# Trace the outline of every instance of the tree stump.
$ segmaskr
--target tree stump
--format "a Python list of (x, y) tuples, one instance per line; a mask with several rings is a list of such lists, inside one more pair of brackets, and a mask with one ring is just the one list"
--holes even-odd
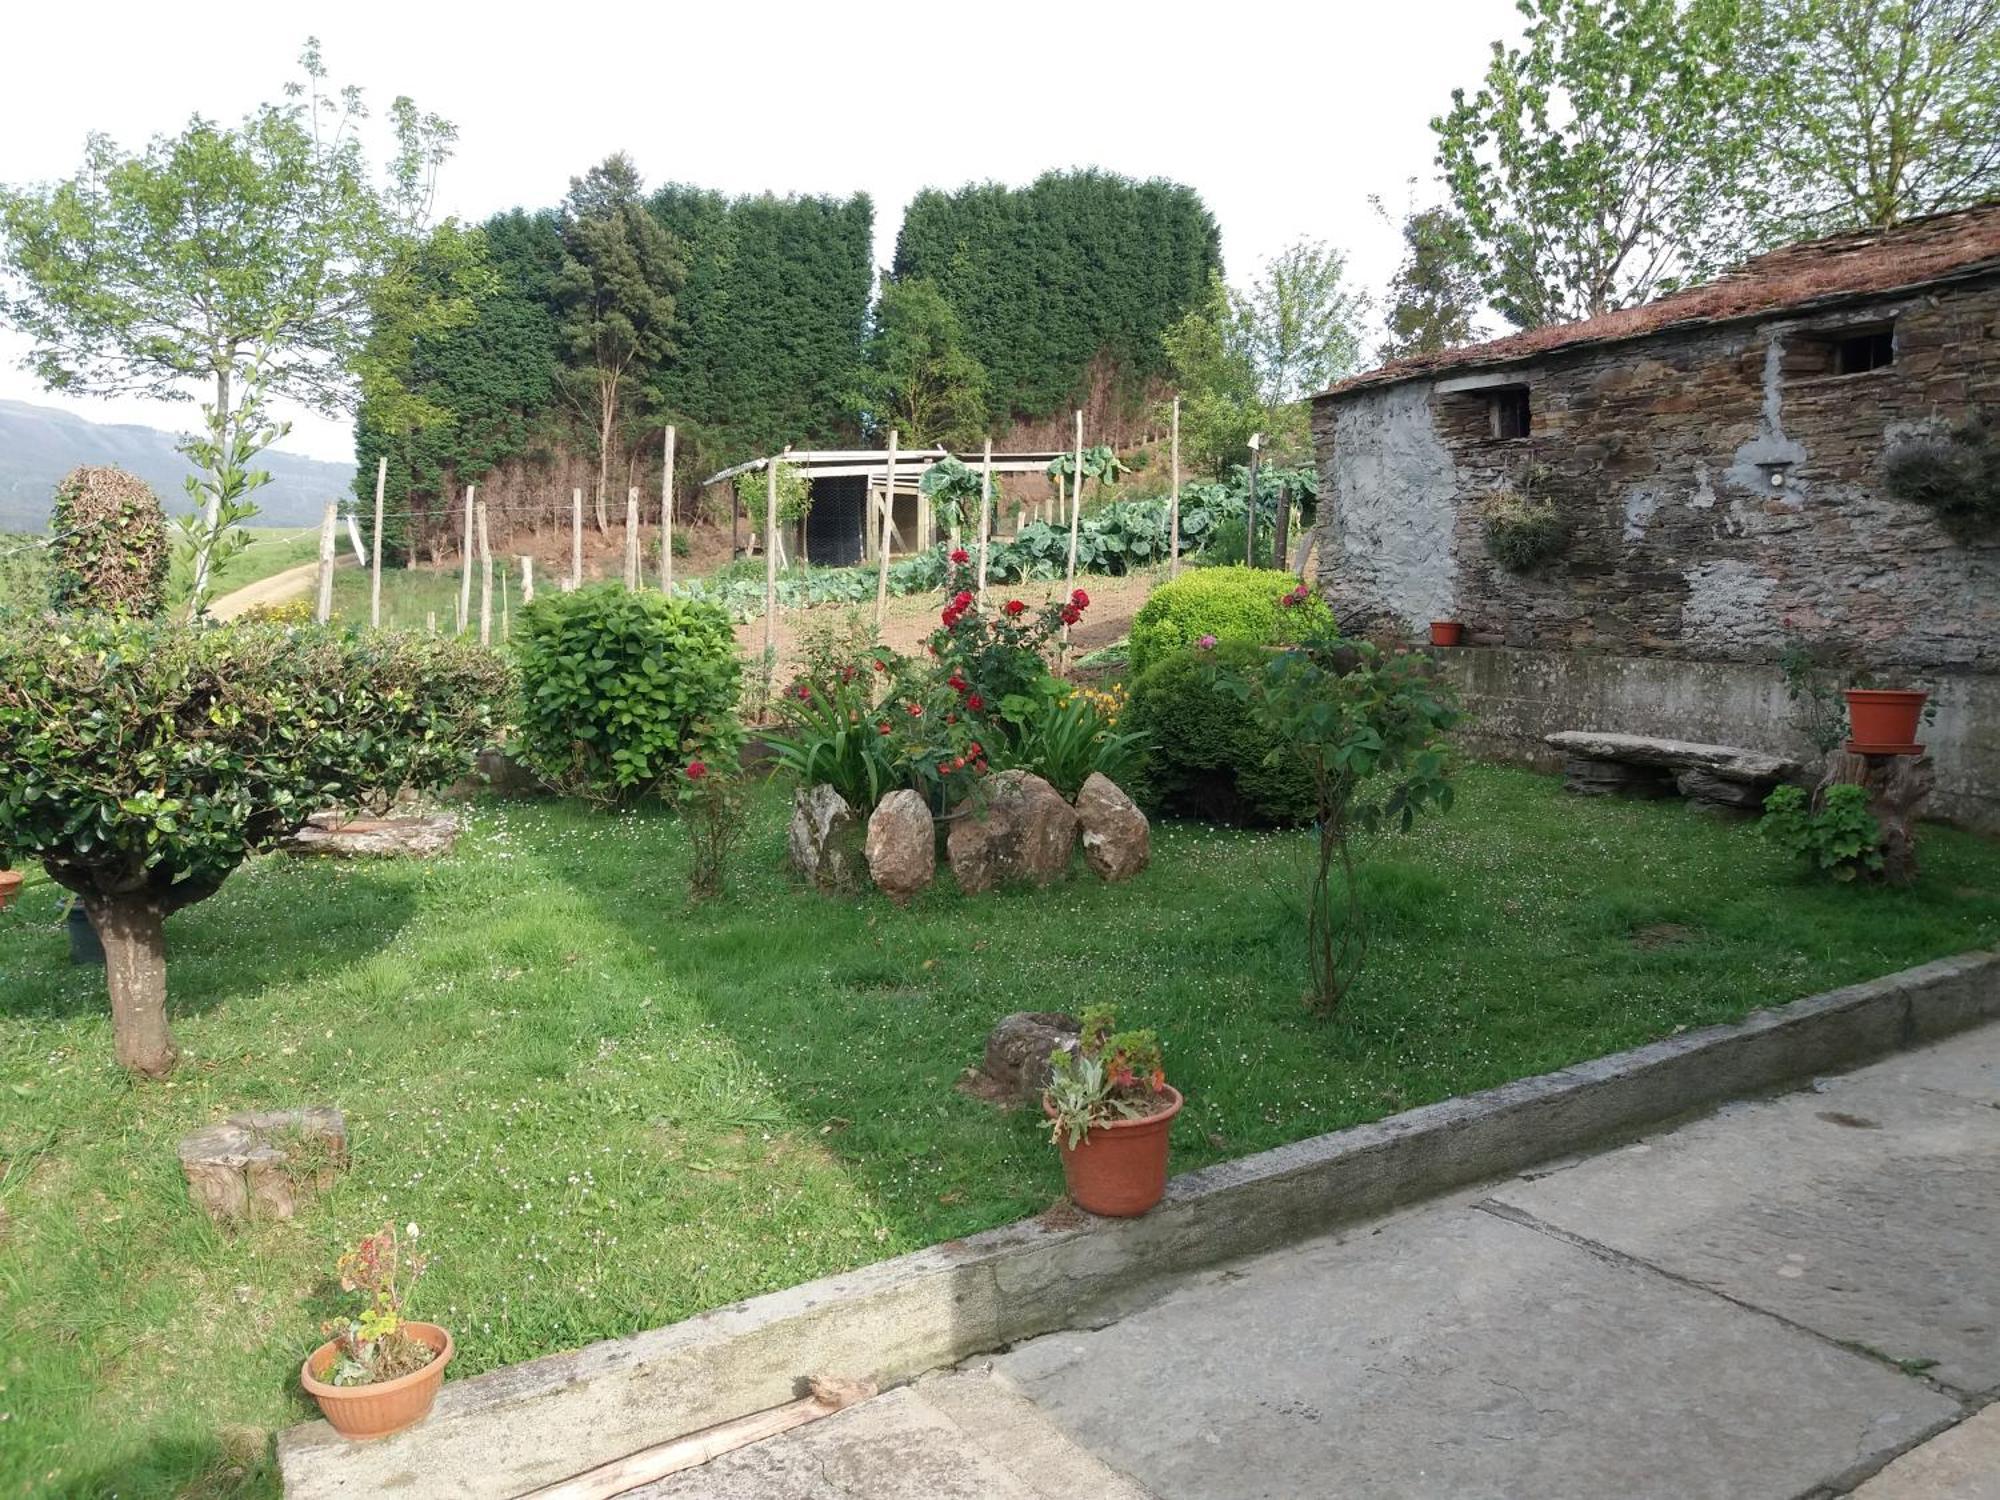
[(291, 1110), (239, 1113), (180, 1139), (177, 1152), (194, 1202), (217, 1223), (233, 1223), (253, 1219), (290, 1219), (305, 1199), (328, 1188), (349, 1157), (343, 1113), (335, 1107), (322, 1106)]
[(1906, 886), (1914, 882), (1918, 872), (1914, 824), (1935, 785), (1935, 772), (1930, 756), (1865, 755), (1841, 750), (1831, 753), (1813, 799), (1815, 807), (1820, 805), (1828, 788), (1837, 785), (1857, 785), (1868, 794), (1868, 809), (1880, 828), (1883, 879), (1892, 885)]

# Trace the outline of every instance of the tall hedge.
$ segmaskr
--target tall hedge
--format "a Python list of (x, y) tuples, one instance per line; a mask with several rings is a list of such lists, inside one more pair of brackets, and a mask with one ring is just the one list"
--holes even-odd
[(164, 512), (154, 491), (139, 477), (112, 466), (82, 466), (71, 471), (57, 486), (52, 509), (49, 578), (50, 606), (59, 612), (93, 612), (148, 619), (163, 612), (170, 553)]
[(953, 192), (926, 189), (910, 203), (898, 238), (892, 275), (927, 278), (938, 286), (965, 326), (969, 349), (987, 371), (993, 410), (1026, 418), (1045, 417), (1079, 396), (1091, 361), (1101, 352), (1113, 359), (1132, 390), (1165, 369), (1161, 335), (1199, 300), (1221, 262), (1218, 226), (1193, 189), (1159, 179), (1141, 182), (1102, 171), (1048, 173), (1024, 189), (977, 183)]

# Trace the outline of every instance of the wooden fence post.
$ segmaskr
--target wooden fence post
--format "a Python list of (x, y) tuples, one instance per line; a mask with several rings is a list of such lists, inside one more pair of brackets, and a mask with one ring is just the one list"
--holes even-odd
[(625, 542), (624, 581), (628, 591), (637, 592), (640, 582), (640, 549), (638, 535), (638, 490), (636, 486), (628, 487), (628, 496), (625, 519)]
[(986, 590), (989, 555), (990, 516), (992, 501), (992, 441), (989, 435), (985, 441), (982, 463), (976, 594), (977, 603), (982, 609)]
[(583, 575), (582, 552), (582, 526), (583, 522), (582, 491), (580, 486), (572, 489), (571, 559), (572, 565), (568, 588), (573, 590), (581, 586)]
[(676, 440), (676, 428), (670, 423), (665, 430), (661, 506), (662, 523), (660, 568), (662, 592), (671, 593), (673, 584), (672, 545), (673, 521), (673, 474)]
[(533, 603), (534, 595), (533, 562), (532, 556), (520, 556), (522, 578), (521, 585), (524, 607)]
[(477, 527), (482, 581), (481, 585), (479, 639), (481, 645), (491, 645), (492, 603), (494, 572), (489, 543), (487, 507), (483, 502), (477, 506)]
[(386, 478), (386, 454), (378, 458), (378, 469), (374, 500), (374, 521), (372, 541), (370, 628), (379, 628), (381, 623), (382, 549), (382, 537), (384, 521), (384, 498)]
[(468, 486), (466, 493), (462, 548), (463, 563), (456, 633), (463, 634), (469, 626), (473, 566), (475, 486)]
[(1170, 551), (1169, 578), (1178, 577), (1180, 536), (1179, 524), (1180, 488), (1180, 399), (1178, 395), (1173, 399), (1171, 435), (1171, 482), (1169, 514), (1170, 518)]
[(319, 547), (317, 600), (315, 614), (316, 621), (323, 625), (330, 620), (333, 575), (336, 552), (337, 503), (329, 500), (324, 507)]
[(874, 621), (878, 629), (884, 620), (888, 591), (889, 555), (894, 501), (898, 436), (896, 430), (891, 429), (888, 436), (887, 459), (883, 505), (879, 536), (877, 588)]
[(1066, 579), (1072, 585), (1075, 579), (1080, 526), (1081, 494), (1083, 478), (1082, 461), (1083, 414), (1079, 408), (1075, 414), (1074, 472), (1071, 477), (1070, 514), (1070, 531), (1068, 547)]
[(775, 647), (775, 633), (777, 564), (778, 490), (777, 485), (778, 461), (774, 458), (767, 461), (767, 487), (765, 529), (765, 580), (763, 646), (767, 663)]

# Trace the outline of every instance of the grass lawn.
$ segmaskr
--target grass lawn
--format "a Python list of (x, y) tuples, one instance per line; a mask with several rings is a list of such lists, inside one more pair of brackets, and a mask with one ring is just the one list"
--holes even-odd
[[(1189, 1168), (1545, 1070), (2000, 938), (2000, 844), (1928, 830), (1922, 884), (1902, 893), (1805, 883), (1744, 825), (1711, 820), (1680, 805), (1570, 801), (1549, 777), (1474, 766), (1451, 814), (1379, 849), (1366, 871), (1376, 939), (1362, 984), (1334, 1020), (1304, 1012), (1294, 887), (1305, 838), (1160, 826), (1152, 868), (1135, 882), (963, 900), (946, 882), (904, 912), (878, 898), (826, 901), (795, 890), (781, 871), (783, 796), (762, 793), (742, 877), (728, 902), (688, 910), (678, 829), (656, 813), (607, 818), (558, 804), (480, 804), (457, 856), (425, 867), (261, 861), (169, 924), (175, 1025), (188, 1057), (172, 1083), (134, 1086), (114, 1066), (100, 977), (67, 967), (51, 888), (31, 889), (0, 923), (0, 1494), (274, 1496), (268, 1433), (308, 1414), (295, 1369), (316, 1336), (336, 1248), (385, 1220), (416, 1221), (435, 1261), (416, 1308), (457, 1331), (455, 1377), (635, 1329), (1040, 1211), (1061, 1193), (1061, 1171), (1033, 1116), (998, 1114), (952, 1087), (1001, 1013), (1120, 1000), (1122, 1021), (1157, 1027), (1188, 1105), (1174, 1136), (1177, 1168)], [(232, 1109), (321, 1101), (345, 1107), (355, 1143), (352, 1173), (298, 1220), (221, 1235), (189, 1207), (172, 1150), (177, 1136)]]

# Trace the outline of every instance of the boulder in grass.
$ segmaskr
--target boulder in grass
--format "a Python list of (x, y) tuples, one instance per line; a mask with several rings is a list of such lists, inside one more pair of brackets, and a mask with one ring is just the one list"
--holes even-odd
[(1073, 1052), (1079, 1047), (1080, 1022), (1068, 1014), (1048, 1012), (1016, 1012), (1003, 1017), (989, 1032), (981, 1068), (971, 1071), (964, 1087), (980, 1097), (1004, 1105), (1029, 1104), (1037, 1101), (1049, 1083), (1051, 1054), (1059, 1048)]
[(972, 895), (1017, 881), (1043, 887), (1066, 877), (1075, 848), (1078, 824), (1076, 812), (1046, 780), (1022, 769), (1000, 772), (986, 783), (984, 797), (961, 804), (947, 840), (947, 856), (962, 891)]
[(1148, 819), (1124, 791), (1102, 773), (1092, 772), (1080, 789), (1075, 805), (1085, 860), (1094, 873), (1107, 882), (1125, 881), (1143, 870), (1150, 860), (1150, 835)]
[(873, 812), (867, 826), (865, 854), (870, 875), (877, 887), (900, 904), (928, 886), (935, 874), (936, 858), (934, 823), (929, 809), (921, 795), (911, 789), (900, 789), (885, 796)]
[(820, 784), (796, 793), (787, 837), (789, 860), (795, 872), (805, 881), (824, 892), (851, 892), (860, 889), (865, 866), (863, 826), (857, 813), (831, 785)]

